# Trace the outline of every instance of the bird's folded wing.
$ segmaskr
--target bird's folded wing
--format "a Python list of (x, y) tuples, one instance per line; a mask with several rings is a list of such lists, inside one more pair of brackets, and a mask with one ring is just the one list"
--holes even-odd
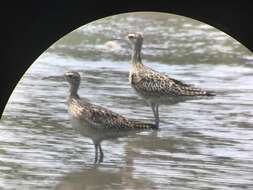
[(169, 77), (165, 75), (163, 75), (159, 73), (152, 73), (147, 75), (143, 75), (139, 81), (135, 84), (135, 88), (140, 91), (144, 93), (151, 93), (155, 95), (162, 95), (181, 96), (186, 96), (201, 95), (205, 95), (207, 92), (200, 89), (184, 83), (175, 79)]
[(177, 91), (179, 91), (174, 81), (167, 78), (167, 77), (156, 74), (151, 74), (147, 75), (141, 76), (141, 79), (137, 82), (134, 84), (134, 88), (138, 91), (142, 92), (143, 93), (158, 95), (164, 95), (168, 94), (172, 95), (176, 95), (180, 92)]
[(128, 119), (116, 113), (102, 107), (95, 105), (90, 105), (84, 110), (83, 111), (82, 115), (83, 115), (82, 119), (91, 124), (92, 126), (100, 128), (107, 128), (116, 129), (125, 128), (129, 127), (129, 123)]
[(125, 130), (129, 130), (138, 129), (136, 130), (143, 129), (156, 129), (156, 125), (148, 123), (139, 121), (137, 120), (129, 119), (109, 110), (105, 108), (95, 105), (90, 104), (86, 109), (83, 109), (82, 114), (82, 120), (86, 120), (84, 121), (87, 122), (93, 127), (101, 129)]

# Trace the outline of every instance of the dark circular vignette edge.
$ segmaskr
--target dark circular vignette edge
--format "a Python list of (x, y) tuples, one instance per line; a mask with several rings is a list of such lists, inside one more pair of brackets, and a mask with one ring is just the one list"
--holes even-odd
[[(5, 7), (2, 7), (1, 15), (4, 19), (3, 24), (5, 27), (4, 33), (1, 37), (2, 46), (1, 49), (1, 64), (5, 67), (0, 70), (1, 91), (0, 98), (0, 112), (1, 116), (12, 92), (25, 72), (41, 54), (60, 38), (79, 27), (88, 23), (105, 17), (123, 13), (144, 11), (147, 12), (159, 12), (175, 14), (195, 19), (210, 25), (228, 34), (240, 42), (251, 51), (253, 51), (253, 42), (252, 37), (253, 29), (249, 24), (253, 14), (250, 8), (251, 2), (246, 0), (242, 2), (214, 1), (209, 0), (204, 2), (198, 1), (171, 0), (169, 3), (165, 0), (147, 1), (136, 1), (130, 5), (128, 1), (122, 0), (116, 4), (114, 0), (100, 1), (94, 0), (88, 3), (81, 1), (75, 1), (75, 4), (65, 1), (58, 1), (50, 2), (50, 0), (46, 0), (42, 2), (23, 2), (14, 6), (12, 2), (6, 2)], [(18, 34), (15, 30), (18, 29)]]

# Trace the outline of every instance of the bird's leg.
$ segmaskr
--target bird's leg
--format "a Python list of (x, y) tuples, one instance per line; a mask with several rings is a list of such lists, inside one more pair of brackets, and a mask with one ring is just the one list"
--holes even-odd
[(157, 104), (155, 104), (156, 120), (156, 126), (159, 127), (159, 121), (160, 123), (159, 114), (159, 105)]
[(99, 163), (102, 162), (103, 162), (103, 158), (104, 156), (103, 151), (101, 147), (101, 146), (100, 142), (98, 146), (99, 148), (100, 154)]
[(98, 155), (98, 145), (95, 143), (94, 142), (95, 148), (95, 158), (94, 163), (97, 163)]
[(155, 124), (158, 128), (159, 126), (159, 117), (158, 106), (160, 105), (153, 103), (151, 103), (151, 107), (155, 118)]
[(156, 117), (155, 104), (151, 103), (151, 107), (153, 112), (154, 117), (156, 118)]

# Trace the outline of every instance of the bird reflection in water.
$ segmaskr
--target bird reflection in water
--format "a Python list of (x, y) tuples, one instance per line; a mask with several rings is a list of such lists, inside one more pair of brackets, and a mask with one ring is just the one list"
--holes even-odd
[[(100, 190), (107, 189), (152, 189), (153, 183), (147, 178), (143, 176), (139, 177), (133, 176), (134, 167), (132, 165), (120, 167), (108, 165), (94, 165), (78, 171), (71, 172), (64, 176), (56, 186), (54, 190), (73, 190), (96, 189), (102, 189)], [(131, 168), (130, 170), (126, 168)]]

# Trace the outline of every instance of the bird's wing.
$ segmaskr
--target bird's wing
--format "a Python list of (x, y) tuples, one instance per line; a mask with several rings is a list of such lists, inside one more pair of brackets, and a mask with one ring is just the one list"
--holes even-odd
[(181, 81), (177, 80), (173, 78), (170, 78), (170, 80), (172, 80), (175, 84), (186, 87), (192, 87), (194, 86), (190, 84), (186, 84)]
[(164, 80), (169, 80), (174, 82), (175, 84), (186, 87), (192, 87), (194, 86), (190, 84), (186, 84), (181, 81), (175, 79), (168, 76), (169, 75), (163, 74), (149, 67), (145, 66), (144, 65), (145, 69), (146, 75), (151, 75), (151, 77), (155, 77), (153, 76), (160, 78)]
[[(205, 91), (198, 88), (194, 88), (193, 86), (186, 84), (178, 80), (169, 77), (153, 70), (147, 70), (143, 73), (140, 73), (138, 77), (138, 81), (133, 79), (132, 82), (137, 81), (134, 85), (137, 91), (145, 92), (150, 94), (157, 95), (161, 95), (180, 96), (189, 96), (204, 95), (208, 95), (208, 92)], [(133, 77), (135, 77), (134, 74)]]
[(111, 128), (115, 129), (120, 128), (125, 128), (130, 127), (130, 123), (127, 118), (124, 117), (116, 113), (102, 107), (96, 105), (90, 104), (89, 106), (83, 107), (83, 109), (81, 115), (82, 120), (84, 120), (90, 124), (95, 127)]
[[(173, 85), (176, 83), (172, 81), (174, 80), (170, 80), (160, 75), (154, 74), (148, 74), (138, 77), (133, 74), (132, 77), (133, 77), (132, 81), (133, 81), (132, 83), (135, 89), (140, 92), (149, 95), (164, 95), (169, 94), (174, 95), (178, 95), (178, 88), (172, 88), (177, 86)], [(136, 77), (140, 78), (137, 80), (133, 79)]]
[(81, 118), (87, 122), (92, 126), (99, 128), (110, 129), (128, 130), (137, 129), (155, 129), (156, 127), (155, 125), (147, 123), (142, 122), (138, 122), (135, 120), (129, 119), (116, 113), (112, 111), (97, 105), (91, 104), (87, 105), (89, 106), (83, 107), (82, 105), (83, 109)]

